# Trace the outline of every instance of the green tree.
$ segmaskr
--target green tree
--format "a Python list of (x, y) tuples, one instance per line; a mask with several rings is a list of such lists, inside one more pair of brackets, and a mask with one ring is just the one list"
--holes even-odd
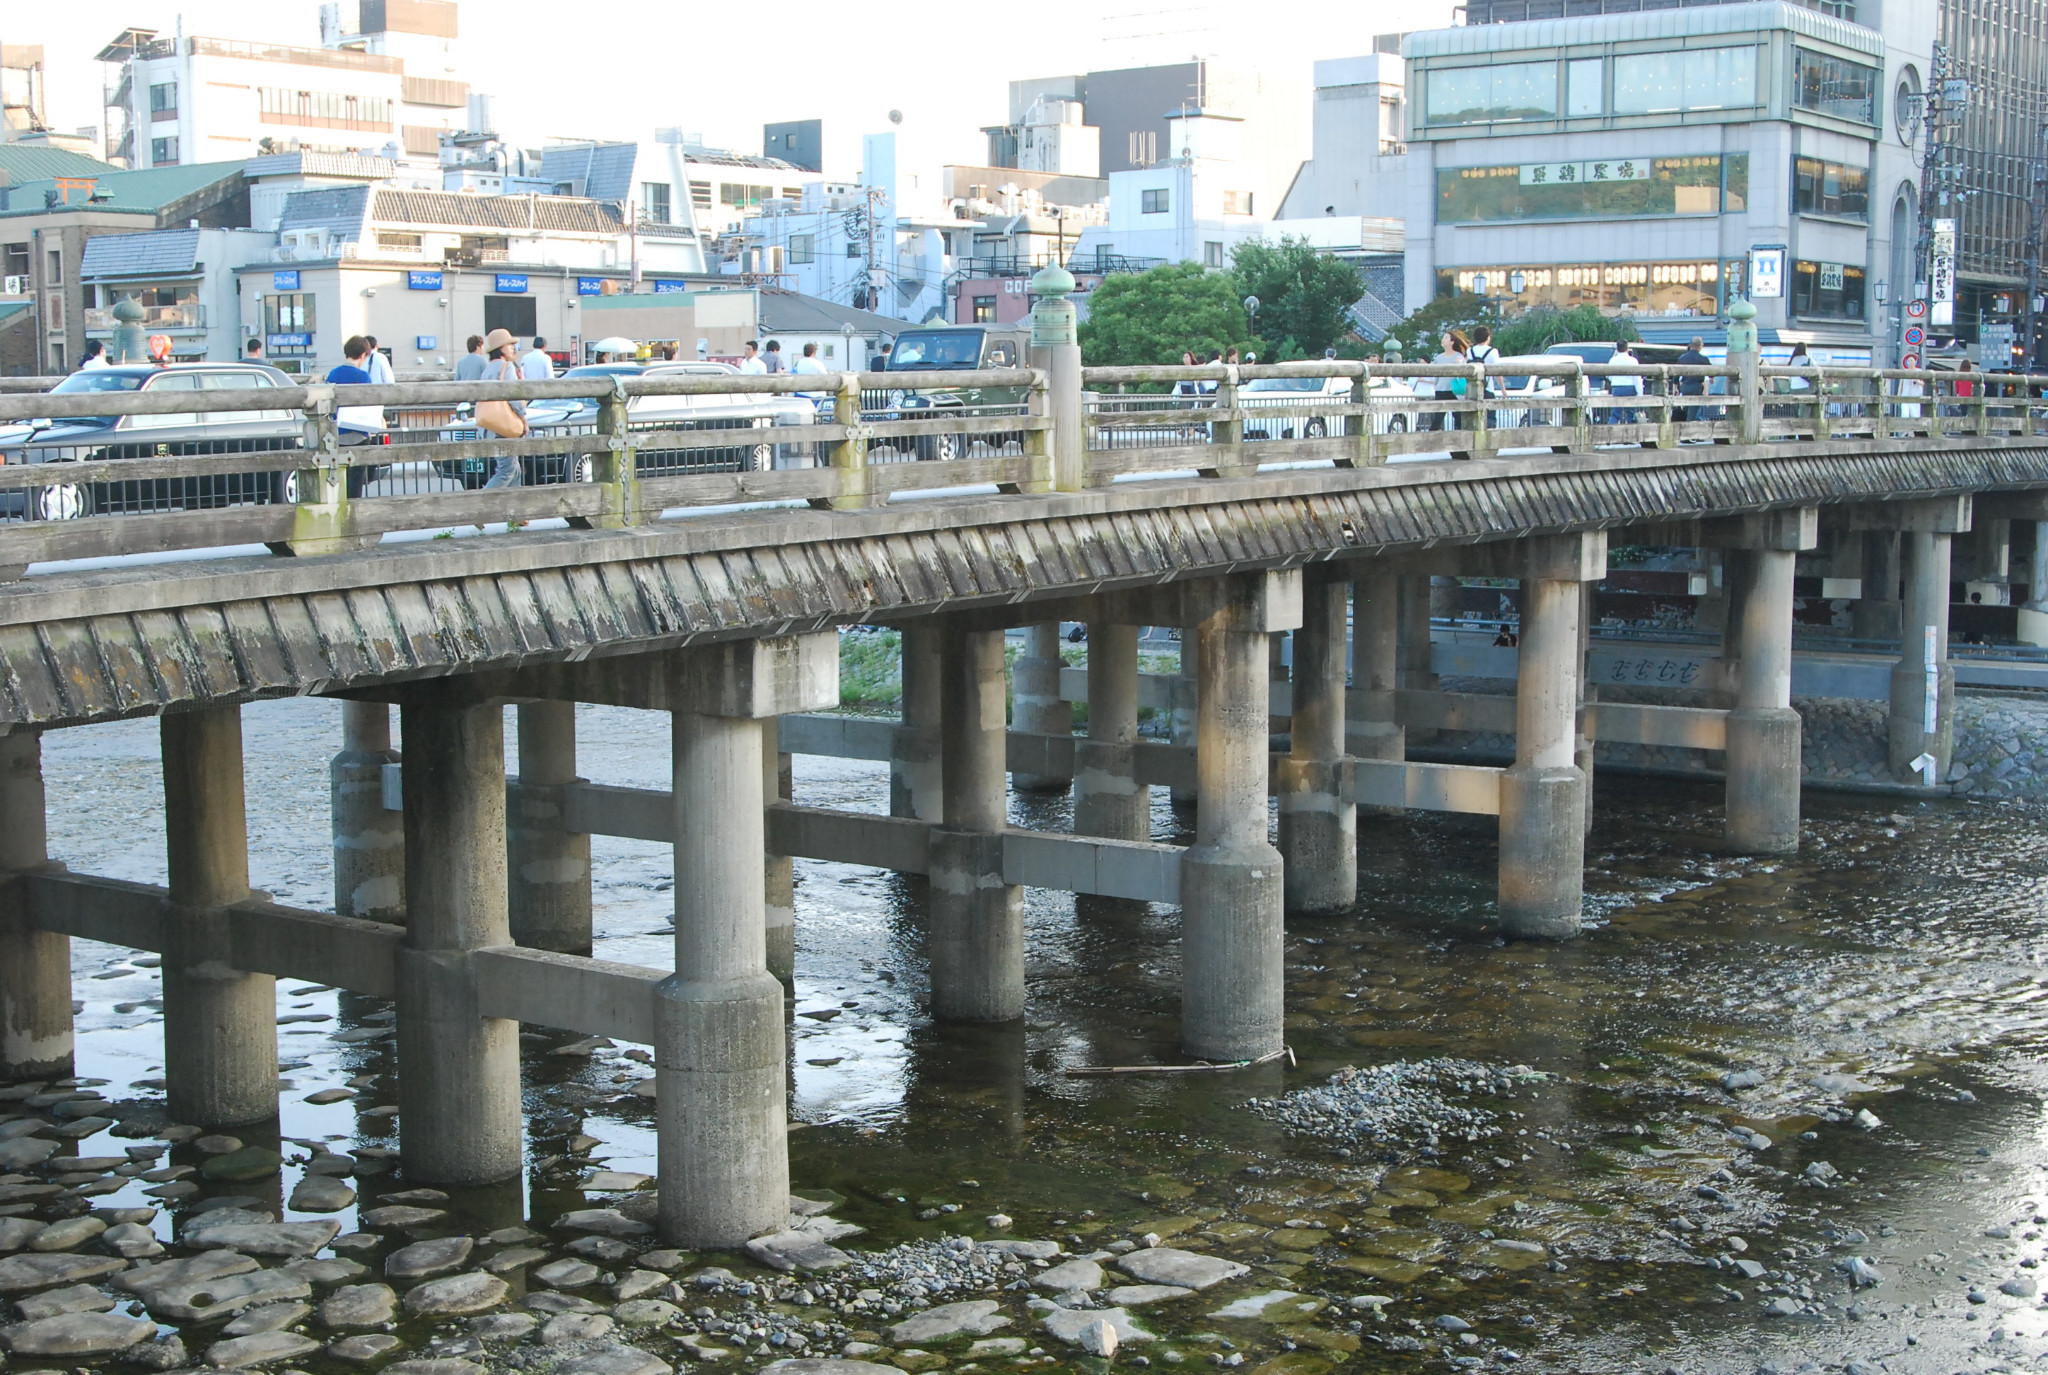
[(1453, 329), (1464, 330), (1468, 336), (1473, 328), (1481, 324), (1495, 326), (1499, 322), (1485, 298), (1469, 293), (1459, 293), (1435, 298), (1413, 312), (1390, 330), (1391, 336), (1399, 341), (1406, 362), (1428, 362), (1440, 351), (1440, 336)]
[(1495, 330), (1493, 343), (1503, 356), (1538, 355), (1556, 343), (1639, 339), (1639, 333), (1626, 318), (1610, 317), (1588, 303), (1566, 310), (1550, 304), (1541, 304), (1500, 324)]
[(1248, 334), (1245, 314), (1229, 275), (1209, 272), (1191, 262), (1159, 266), (1143, 273), (1109, 275), (1088, 299), (1088, 319), (1078, 328), (1084, 361), (1091, 366), (1132, 366), (1180, 363), (1182, 352), (1193, 350), (1200, 358), (1242, 344)]
[(1240, 243), (1233, 249), (1231, 276), (1237, 297), (1256, 296), (1260, 302), (1254, 323), (1259, 335), (1258, 351), (1262, 361), (1274, 362), (1300, 358), (1318, 358), (1352, 331), (1348, 308), (1365, 293), (1364, 278), (1355, 264), (1317, 252), (1307, 240), (1283, 236), (1276, 245), (1257, 238)]

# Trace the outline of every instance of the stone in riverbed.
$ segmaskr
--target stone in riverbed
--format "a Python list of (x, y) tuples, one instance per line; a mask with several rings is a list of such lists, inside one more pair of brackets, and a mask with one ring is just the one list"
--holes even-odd
[(326, 1354), (331, 1358), (357, 1364), (367, 1364), (381, 1361), (405, 1345), (397, 1338), (385, 1333), (369, 1333), (344, 1338), (327, 1345)]
[(29, 1218), (17, 1217), (0, 1218), (0, 1252), (10, 1252), (23, 1249), (43, 1230), (44, 1224)]
[(209, 1215), (203, 1215), (181, 1229), (179, 1240), (183, 1245), (239, 1251), (247, 1254), (290, 1257), (309, 1255), (327, 1245), (340, 1232), (340, 1224), (332, 1219), (289, 1223), (251, 1223), (233, 1222), (209, 1223)]
[(461, 1316), (481, 1312), (500, 1305), (509, 1294), (509, 1288), (502, 1279), (479, 1272), (470, 1272), (428, 1281), (405, 1294), (404, 1305), (407, 1312), (417, 1316)]
[(403, 1361), (385, 1368), (380, 1375), (487, 1375), (483, 1365), (459, 1358), (435, 1358)]
[(1253, 1319), (1279, 1323), (1302, 1321), (1318, 1312), (1327, 1305), (1325, 1300), (1285, 1290), (1273, 1290), (1241, 1298), (1211, 1313), (1213, 1318)]
[(261, 1147), (243, 1147), (229, 1153), (213, 1156), (202, 1163), (200, 1173), (207, 1179), (230, 1182), (242, 1182), (269, 1178), (279, 1174), (281, 1159), (277, 1152)]
[(0, 1259), (0, 1294), (27, 1293), (113, 1274), (126, 1268), (128, 1262), (116, 1258), (60, 1253), (30, 1253)]
[(391, 1254), (384, 1262), (384, 1273), (389, 1278), (405, 1282), (421, 1280), (458, 1270), (467, 1260), (473, 1249), (473, 1240), (466, 1236), (452, 1236), (414, 1243)]
[(1169, 1247), (1135, 1250), (1117, 1259), (1115, 1264), (1126, 1273), (1145, 1283), (1172, 1285), (1195, 1289), (1204, 1289), (1223, 1281), (1249, 1273), (1248, 1266), (1223, 1259)]
[(301, 1212), (333, 1212), (346, 1208), (355, 1202), (357, 1195), (353, 1187), (332, 1176), (308, 1174), (295, 1186), (288, 1203), (290, 1210)]
[(762, 1369), (761, 1375), (900, 1375), (894, 1366), (865, 1361), (833, 1358), (797, 1358), (776, 1361)]
[(1060, 1253), (1059, 1243), (1053, 1241), (1000, 1239), (980, 1241), (975, 1245), (978, 1252), (1007, 1255), (1024, 1260), (1052, 1259)]
[(1084, 1346), (1084, 1334), (1099, 1321), (1109, 1323), (1119, 1343), (1152, 1340), (1154, 1335), (1140, 1327), (1122, 1308), (1071, 1310), (1055, 1306), (1043, 1314), (1040, 1324), (1048, 1334), (1071, 1345)]
[(301, 1301), (287, 1301), (267, 1304), (248, 1308), (221, 1330), (224, 1337), (243, 1337), (278, 1331), (294, 1326), (312, 1312), (311, 1304)]
[(217, 1342), (207, 1350), (205, 1359), (210, 1366), (226, 1369), (242, 1369), (297, 1358), (319, 1349), (319, 1343), (299, 1334), (281, 1331), (272, 1331)]
[(310, 1283), (283, 1270), (252, 1269), (246, 1272), (213, 1278), (195, 1279), (154, 1288), (144, 1299), (153, 1317), (178, 1324), (218, 1321), (260, 1304), (306, 1299), (311, 1295)]
[(93, 1286), (80, 1284), (47, 1291), (21, 1300), (15, 1306), (22, 1321), (33, 1321), (75, 1312), (103, 1312), (112, 1309), (116, 1302), (114, 1297)]
[(518, 1340), (533, 1331), (539, 1322), (529, 1313), (504, 1313), (487, 1315), (470, 1319), (466, 1327), (471, 1335), (484, 1342)]
[(87, 1215), (56, 1222), (42, 1229), (28, 1245), (32, 1252), (56, 1252), (71, 1251), (99, 1236), (107, 1230), (107, 1224), (101, 1219)]
[(606, 1208), (574, 1210), (559, 1217), (554, 1224), (559, 1229), (599, 1233), (616, 1236), (635, 1236), (650, 1235), (654, 1229), (650, 1224), (630, 1219), (618, 1210)]
[(1173, 1285), (1127, 1285), (1110, 1288), (1103, 1296), (1112, 1304), (1122, 1307), (1133, 1307), (1191, 1296), (1199, 1291), (1190, 1288)]
[(772, 1269), (787, 1272), (797, 1270), (813, 1271), (835, 1269), (852, 1263), (852, 1257), (808, 1232), (787, 1231), (747, 1241), (745, 1249), (756, 1261)]
[(563, 1313), (550, 1317), (540, 1330), (539, 1341), (545, 1346), (556, 1346), (599, 1339), (608, 1336), (614, 1327), (613, 1318), (604, 1314), (585, 1314)]
[(633, 1269), (618, 1277), (611, 1285), (613, 1296), (619, 1301), (627, 1301), (643, 1298), (663, 1288), (670, 1282), (667, 1276), (656, 1271)]
[(972, 1300), (940, 1306), (915, 1315), (888, 1328), (889, 1341), (897, 1347), (940, 1343), (962, 1336), (983, 1336), (999, 1328), (1010, 1325), (1011, 1319), (999, 1312), (1000, 1304), (991, 1300)]
[(319, 1305), (318, 1319), (325, 1327), (335, 1330), (378, 1329), (395, 1318), (398, 1297), (393, 1289), (381, 1282), (339, 1288)]
[(403, 1229), (420, 1226), (439, 1221), (447, 1216), (446, 1210), (405, 1205), (392, 1205), (369, 1210), (360, 1214), (360, 1222), (364, 1227), (382, 1229), (386, 1228)]
[(682, 1316), (682, 1310), (673, 1304), (657, 1299), (637, 1299), (620, 1303), (613, 1312), (613, 1317), (620, 1323), (633, 1327), (657, 1327), (664, 1326)]
[(58, 1149), (58, 1143), (52, 1140), (29, 1137), (21, 1137), (0, 1143), (0, 1170), (11, 1171), (23, 1169), (43, 1163)]
[(1084, 1259), (1073, 1259), (1030, 1276), (1033, 1286), (1055, 1293), (1063, 1293), (1075, 1290), (1092, 1290), (1100, 1288), (1104, 1282), (1104, 1272), (1097, 1262)]
[(603, 1276), (597, 1266), (580, 1259), (566, 1258), (541, 1266), (532, 1272), (531, 1281), (551, 1288), (564, 1289), (584, 1288), (595, 1283)]
[(672, 1375), (673, 1367), (651, 1354), (623, 1344), (615, 1344), (568, 1360), (557, 1366), (554, 1375)]
[(0, 1328), (0, 1343), (16, 1356), (50, 1356), (95, 1357), (119, 1353), (155, 1335), (155, 1324), (105, 1312), (74, 1312)]
[(127, 1222), (113, 1225), (100, 1237), (100, 1244), (115, 1255), (130, 1259), (150, 1258), (163, 1254), (164, 1248), (148, 1227), (139, 1223)]

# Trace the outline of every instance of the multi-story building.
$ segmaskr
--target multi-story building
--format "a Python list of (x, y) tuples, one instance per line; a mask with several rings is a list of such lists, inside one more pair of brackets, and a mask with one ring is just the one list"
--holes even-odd
[(170, 340), (169, 356), (177, 361), (231, 361), (241, 356), (244, 337), (235, 271), (244, 265), (269, 260), (276, 241), (273, 232), (240, 228), (174, 228), (134, 233), (98, 235), (85, 242), (77, 273), (84, 303), (83, 324), (86, 338), (111, 342), (116, 325), (111, 308), (122, 298), (133, 299), (143, 310), (141, 325), (147, 334)]
[(820, 182), (821, 176), (780, 158), (731, 153), (686, 140), (677, 132), (664, 130), (665, 137), (649, 142), (554, 143), (543, 150), (540, 175), (558, 195), (578, 196), (630, 205), (641, 222), (654, 226), (682, 226), (707, 239), (736, 231), (770, 200), (800, 200), (804, 187)]
[(1407, 176), (1405, 65), (1397, 52), (1379, 51), (1356, 57), (1315, 61), (1311, 159), (1303, 164), (1279, 211), (1283, 218), (1354, 215), (1401, 219)]
[(323, 7), (324, 47), (300, 47), (219, 37), (159, 35), (150, 30), (128, 29), (102, 50), (100, 60), (121, 65), (109, 99), (109, 159), (139, 168), (205, 162), (303, 150), (336, 153), (364, 152), (410, 161), (411, 168), (438, 185), (440, 137), (464, 124), (469, 87), (452, 73), (458, 11), (454, 0), (363, 0), (355, 32), (341, 24), (338, 5)]
[(1410, 34), (1404, 44), (1408, 96), (1407, 299), (1411, 307), (1443, 293), (1476, 292), (1509, 311), (1546, 302), (1628, 314), (1648, 338), (1708, 334), (1736, 296), (1753, 299), (1769, 345), (1808, 342), (1817, 358), (1866, 362), (1891, 348), (1885, 305), (1905, 298), (1918, 173), (1910, 148), (1892, 133), (1887, 98), (1923, 70), (1935, 36), (1932, 8), (1915, 0), (1863, 0), (1859, 23), (1781, 0), (1744, 3), (1480, 25)]

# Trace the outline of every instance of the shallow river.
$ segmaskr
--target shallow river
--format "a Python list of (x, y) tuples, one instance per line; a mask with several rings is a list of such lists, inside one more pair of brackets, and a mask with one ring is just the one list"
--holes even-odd
[[(1171, 909), (1033, 891), (1028, 896), (1030, 1012), (1020, 1028), (942, 1030), (923, 1014), (922, 882), (834, 864), (798, 863), (798, 969), (791, 1021), (794, 1185), (845, 1196), (834, 1215), (869, 1229), (850, 1250), (951, 1233), (990, 1236), (985, 1216), (1009, 1214), (1011, 1237), (1058, 1237), (1074, 1252), (1150, 1233), (1251, 1264), (1260, 1287), (1340, 1301), (1313, 1329), (1161, 1305), (1140, 1318), (1190, 1363), (1233, 1352), (1277, 1375), (1441, 1368), (1450, 1357), (1491, 1369), (1753, 1371), (1763, 1362), (1935, 1372), (2033, 1367), (2048, 1345), (2048, 1313), (2030, 1293), (2048, 1210), (2040, 1051), (2048, 1025), (2042, 815), (2024, 806), (1808, 795), (1805, 851), (1790, 862), (1717, 856), (1718, 797), (1692, 785), (1601, 779), (1586, 875), (1593, 929), (1569, 945), (1505, 944), (1494, 936), (1491, 822), (1427, 816), (1361, 818), (1363, 900), (1350, 915), (1290, 923), (1287, 1036), (1299, 1066), (1177, 1077), (1067, 1077), (1069, 1068), (1177, 1063), (1177, 930)], [(649, 1072), (627, 1046), (551, 1055), (570, 1034), (527, 1031), (532, 1166), (522, 1188), (460, 1194), (451, 1206), (479, 1227), (585, 1206), (562, 1159), (565, 1138), (588, 1132), (609, 1169), (653, 1172), (652, 1103), (628, 1090)], [(280, 980), (284, 1137), (394, 1147), (387, 1008), (354, 996)], [(80, 871), (161, 883), (164, 827), (152, 721), (57, 733), (45, 740), (53, 855)], [(340, 735), (333, 703), (293, 701), (246, 708), (252, 881), (289, 904), (331, 906), (325, 764)], [(1529, 1069), (1505, 1094), (1453, 1098), (1492, 1123), (1479, 1139), (1322, 1140), (1296, 1136), (1245, 1104), (1320, 1084), (1338, 1069), (1441, 1056)], [(148, 1096), (161, 1062), (155, 960), (78, 942), (79, 1074), (109, 1080), (108, 1096)], [(664, 846), (596, 840), (599, 956), (666, 966), (673, 877)], [(597, 782), (666, 786), (666, 718), (584, 707), (581, 773)], [(800, 757), (796, 798), (811, 805), (885, 810), (885, 766)], [(1016, 824), (1065, 830), (1064, 798), (1014, 798)], [(303, 1100), (358, 1076), (358, 1097), (317, 1107)], [(1187, 840), (1161, 789), (1155, 837)], [(1840, 1266), (1853, 1255), (1884, 1276), (1858, 1291)], [(95, 1204), (148, 1203), (140, 1182)], [(79, 1143), (80, 1155), (120, 1154), (112, 1137)], [(1471, 1343), (1437, 1324), (1443, 1314), (1470, 1325)]]

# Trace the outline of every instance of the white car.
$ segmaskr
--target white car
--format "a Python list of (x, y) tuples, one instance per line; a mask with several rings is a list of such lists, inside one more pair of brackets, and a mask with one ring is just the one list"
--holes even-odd
[[(1254, 412), (1241, 423), (1245, 440), (1316, 438), (1344, 431), (1344, 415), (1317, 415), (1315, 411), (1349, 405), (1352, 399), (1352, 379), (1344, 376), (1261, 377), (1241, 384), (1238, 395), (1241, 408)], [(1416, 398), (1413, 388), (1399, 380), (1377, 376), (1372, 378), (1367, 392), (1373, 405), (1372, 424), (1374, 433), (1404, 432), (1410, 428), (1410, 415), (1395, 408)], [(1255, 413), (1268, 408), (1275, 413), (1268, 415)]]
[(1489, 422), (1493, 428), (1548, 427), (1567, 423), (1567, 413), (1561, 400), (1569, 395), (1567, 380), (1564, 376), (1505, 371), (1518, 365), (1555, 364), (1560, 360), (1557, 354), (1505, 356), (1491, 361), (1487, 365), (1486, 392), (1490, 400), (1497, 398), (1500, 404), (1489, 405)]

